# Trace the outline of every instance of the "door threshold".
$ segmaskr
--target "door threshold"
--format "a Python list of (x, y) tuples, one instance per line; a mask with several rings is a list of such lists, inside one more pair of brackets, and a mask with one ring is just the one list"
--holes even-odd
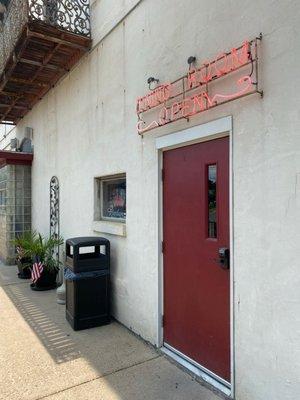
[(169, 345), (164, 343), (160, 350), (166, 355), (188, 370), (196, 376), (200, 378), (207, 383), (227, 396), (231, 396), (231, 385), (227, 382), (200, 365)]

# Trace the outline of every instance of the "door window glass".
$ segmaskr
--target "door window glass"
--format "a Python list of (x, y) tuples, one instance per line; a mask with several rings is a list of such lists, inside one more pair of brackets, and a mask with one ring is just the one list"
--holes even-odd
[(211, 238), (217, 238), (217, 195), (216, 197), (217, 189), (217, 167), (214, 163), (214, 165), (209, 165), (208, 168), (208, 237)]

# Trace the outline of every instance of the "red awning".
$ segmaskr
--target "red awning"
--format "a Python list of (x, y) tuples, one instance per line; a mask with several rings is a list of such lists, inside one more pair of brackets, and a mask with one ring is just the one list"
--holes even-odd
[(0, 150), (0, 168), (1, 168), (6, 165), (32, 165), (33, 155), (32, 153), (26, 153), (22, 152), (10, 151)]

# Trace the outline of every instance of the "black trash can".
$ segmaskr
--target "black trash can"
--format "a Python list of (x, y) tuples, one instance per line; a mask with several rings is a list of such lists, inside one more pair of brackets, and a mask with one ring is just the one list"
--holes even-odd
[(110, 323), (110, 243), (107, 239), (99, 237), (79, 237), (66, 240), (66, 266), (65, 270), (66, 286), (66, 317), (74, 330), (79, 330), (104, 325)]
[[(74, 273), (91, 271), (108, 269), (109, 271), (110, 265), (110, 243), (107, 239), (100, 237), (78, 237), (76, 238), (68, 239), (66, 242), (66, 266), (71, 269)], [(87, 247), (89, 251), (84, 251)]]

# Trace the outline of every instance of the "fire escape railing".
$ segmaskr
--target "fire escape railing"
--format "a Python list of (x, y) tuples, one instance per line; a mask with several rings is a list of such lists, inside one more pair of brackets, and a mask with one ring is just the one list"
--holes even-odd
[(69, 32), (85, 36), (90, 36), (90, 21), (89, 0), (28, 0), (28, 11), (29, 19), (33, 21), (40, 21), (57, 28), (69, 31)]
[(91, 36), (90, 21), (90, 11), (89, 0), (11, 0), (8, 4), (7, 9), (4, 15), (2, 22), (0, 22), (0, 74), (1, 74), (8, 59), (15, 46), (20, 35), (27, 24), (31, 24), (38, 23), (53, 27), (74, 34), (89, 37)]

